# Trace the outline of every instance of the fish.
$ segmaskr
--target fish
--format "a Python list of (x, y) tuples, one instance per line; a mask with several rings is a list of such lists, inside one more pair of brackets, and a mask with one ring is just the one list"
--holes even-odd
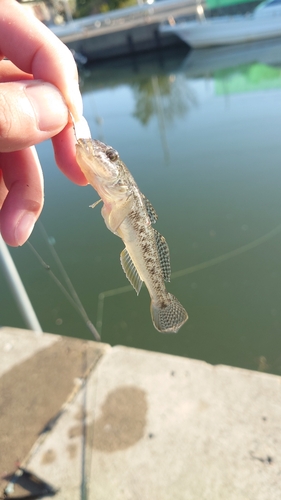
[(103, 204), (101, 213), (108, 229), (123, 240), (125, 247), (121, 253), (120, 258), (122, 267), (129, 281), (138, 295), (144, 281), (151, 298), (151, 314), (153, 325), (161, 333), (176, 333), (188, 319), (188, 314), (179, 301), (166, 289), (165, 282), (170, 281), (171, 270), (169, 249), (165, 239), (153, 226), (156, 222), (158, 217), (154, 208), (138, 187), (132, 175), (114, 148), (98, 140), (79, 138), (76, 144), (76, 159), (89, 184), (96, 190), (101, 199), (92, 206), (94, 206), (102, 200)]

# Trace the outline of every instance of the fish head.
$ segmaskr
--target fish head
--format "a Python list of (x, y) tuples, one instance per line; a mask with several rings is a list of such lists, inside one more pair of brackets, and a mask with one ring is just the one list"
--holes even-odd
[(95, 187), (97, 177), (100, 182), (108, 182), (113, 183), (118, 180), (120, 168), (119, 167), (119, 155), (117, 151), (110, 146), (105, 144), (100, 141), (91, 139), (79, 139), (76, 145), (76, 159), (81, 169), (89, 183)]
[(91, 139), (78, 139), (76, 146), (76, 159), (89, 184), (97, 191), (104, 203), (120, 202), (129, 196), (131, 192), (131, 188), (132, 180), (129, 171), (121, 160), (117, 151), (110, 146), (105, 144), (100, 141)]

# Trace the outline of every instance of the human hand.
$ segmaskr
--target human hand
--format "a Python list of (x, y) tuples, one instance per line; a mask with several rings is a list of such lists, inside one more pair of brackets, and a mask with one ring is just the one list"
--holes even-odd
[[(50, 30), (34, 17), (28, 16), (20, 5), (14, 0), (0, 0), (0, 7), (0, 208), (0, 230), (5, 241), (12, 246), (22, 245), (28, 238), (43, 207), (43, 177), (40, 163), (33, 145), (51, 137), (57, 164), (66, 176), (77, 184), (85, 185), (87, 182), (75, 160), (75, 140), (69, 114), (71, 112), (76, 122), (82, 118), (82, 100), (78, 85), (77, 69), (72, 55), (68, 49)], [(5, 56), (8, 60), (3, 60)]]

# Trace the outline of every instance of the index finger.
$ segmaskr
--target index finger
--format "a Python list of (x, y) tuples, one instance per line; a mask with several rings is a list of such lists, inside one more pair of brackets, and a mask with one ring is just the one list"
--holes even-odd
[(33, 75), (35, 79), (41, 79), (51, 83), (59, 89), (64, 97), (67, 105), (76, 120), (79, 120), (82, 114), (82, 100), (78, 84), (78, 76), (76, 64), (70, 51), (49, 29), (36, 18), (27, 14), (24, 9), (18, 4), (16, 0), (0, 0), (0, 52), (8, 58), (19, 68), (23, 71)]

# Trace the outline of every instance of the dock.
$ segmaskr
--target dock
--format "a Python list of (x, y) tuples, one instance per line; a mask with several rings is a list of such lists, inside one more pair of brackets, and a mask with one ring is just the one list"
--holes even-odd
[(198, 3), (198, 0), (162, 0), (143, 4), (77, 19), (60, 26), (51, 26), (52, 31), (74, 52), (77, 63), (82, 65), (87, 62), (96, 61), (122, 56), (129, 56), (133, 58), (136, 54), (179, 47), (189, 47), (179, 37), (172, 33), (159, 30), (159, 26), (163, 23), (173, 24), (180, 19), (196, 19), (202, 15), (202, 8), (208, 17), (220, 15), (249, 14), (258, 4), (260, 0), (251, 0), (210, 9), (207, 2), (203, 0)]
[(220, 365), (216, 367), (201, 361), (119, 346), (112, 347), (106, 344), (4, 327), (0, 331), (1, 364), (0, 369), (0, 468), (1, 472), (0, 492), (6, 491), (6, 498), (34, 493), (39, 488), (46, 488), (44, 497), (59, 500), (154, 500), (275, 500), (281, 496), (281, 405), (280, 376)]
[(88, 62), (117, 56), (125, 56), (147, 51), (185, 45), (177, 36), (169, 34), (168, 35), (159, 33), (158, 28), (161, 23), (178, 16), (191, 16), (196, 14), (197, 5), (194, 0), (164, 0), (150, 4), (145, 4), (108, 12), (104, 14), (94, 15), (72, 21), (62, 26), (53, 26), (52, 30), (75, 54), (82, 55)]

